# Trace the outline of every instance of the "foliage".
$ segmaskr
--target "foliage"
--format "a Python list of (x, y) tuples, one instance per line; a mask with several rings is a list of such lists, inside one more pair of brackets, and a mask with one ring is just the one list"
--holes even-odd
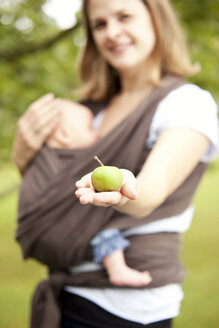
[(218, 76), (219, 66), (219, 2), (216, 0), (183, 0), (185, 1), (177, 0), (172, 1), (172, 2), (177, 12), (185, 32), (186, 37), (189, 45), (192, 59), (200, 63), (202, 67), (202, 72), (190, 80), (211, 91), (218, 102), (219, 98)]
[[(0, 5), (0, 69), (1, 73), (0, 90), (0, 163), (9, 160), (17, 120), (30, 103), (42, 95), (51, 91), (57, 96), (74, 98), (72, 90), (78, 85), (76, 73), (76, 58), (82, 38), (81, 30), (71, 31), (64, 37), (58, 39), (51, 45), (47, 47), (38, 47), (38, 51), (33, 52), (20, 56), (19, 51), (35, 47), (59, 34), (60, 30), (53, 20), (46, 16), (41, 7), (48, 0), (1, 0)], [(219, 2), (215, 0), (171, 0), (182, 23), (191, 51), (192, 59), (201, 63), (203, 70), (190, 80), (211, 91), (217, 100), (219, 100), (219, 93), (217, 75), (219, 68)]]
[[(31, 102), (46, 93), (53, 92), (56, 96), (72, 98), (73, 96), (72, 91), (77, 85), (75, 60), (78, 49), (73, 41), (76, 37), (71, 34), (56, 43), (50, 48), (9, 60), (0, 57), (0, 70), (1, 74), (0, 87), (0, 145), (1, 151), (0, 158), (0, 162), (9, 160), (15, 129), (15, 125), (17, 120)], [(0, 36), (1, 40), (0, 49), (0, 54), (4, 54), (12, 49), (18, 50), (50, 38), (60, 31), (52, 20), (45, 16), (41, 8), (43, 1), (24, 1), (9, 11), (1, 9), (0, 22), (5, 21), (5, 15), (10, 15), (11, 19), (10, 24), (5, 25), (0, 23)], [(32, 22), (33, 26), (31, 31), (21, 30), (17, 30), (14, 25), (21, 17), (28, 17)]]

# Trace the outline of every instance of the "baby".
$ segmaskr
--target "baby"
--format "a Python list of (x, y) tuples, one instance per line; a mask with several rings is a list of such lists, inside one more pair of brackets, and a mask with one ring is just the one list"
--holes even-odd
[[(126, 263), (123, 250), (129, 246), (129, 242), (118, 229), (108, 229), (103, 231), (98, 232), (90, 242), (93, 252), (93, 258), (94, 262), (103, 264), (108, 274), (110, 282), (114, 285), (121, 286), (127, 286), (140, 287), (148, 284), (151, 280), (147, 272), (140, 272), (128, 267)], [(63, 99), (59, 100), (62, 111), (61, 114), (61, 121), (59, 126), (51, 136), (47, 142), (48, 145), (53, 148), (83, 148), (88, 147), (98, 140), (98, 132), (92, 128), (93, 114), (86, 106)]]
[(97, 141), (98, 137), (98, 133), (92, 128), (93, 115), (91, 111), (85, 106), (65, 99), (58, 99), (58, 103), (60, 103), (61, 109), (61, 121), (59, 126), (47, 141), (48, 145), (53, 148), (81, 148), (88, 147), (92, 144)]

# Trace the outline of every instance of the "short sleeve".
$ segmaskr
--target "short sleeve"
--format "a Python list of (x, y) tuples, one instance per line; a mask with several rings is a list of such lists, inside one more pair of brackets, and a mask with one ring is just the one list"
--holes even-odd
[(161, 101), (153, 118), (148, 137), (147, 142), (148, 147), (152, 148), (160, 134), (166, 129), (172, 127), (181, 127), (190, 128), (199, 132), (208, 137), (210, 141), (210, 145), (204, 155), (202, 156), (201, 161), (205, 162), (209, 162), (217, 156), (219, 151), (219, 128), (217, 106), (213, 98), (209, 92), (193, 84), (186, 84), (172, 91)]

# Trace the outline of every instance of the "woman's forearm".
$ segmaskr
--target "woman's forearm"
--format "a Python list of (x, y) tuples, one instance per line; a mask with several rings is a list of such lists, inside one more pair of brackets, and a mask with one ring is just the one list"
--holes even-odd
[(141, 218), (144, 217), (149, 214), (163, 203), (167, 196), (167, 193), (165, 187), (160, 183), (153, 181), (147, 180), (149, 181), (138, 181), (137, 179), (137, 184), (136, 188), (138, 195), (137, 199), (133, 200), (128, 200), (125, 204), (117, 206), (117, 205), (113, 206), (115, 209), (119, 211), (127, 214), (137, 218)]
[(139, 218), (146, 216), (162, 204), (168, 196), (178, 188), (193, 170), (199, 162), (202, 155), (206, 150), (209, 144), (209, 140), (203, 135), (193, 130), (180, 128), (172, 128), (165, 131), (160, 137), (156, 145), (150, 154), (141, 171), (137, 178), (137, 191), (139, 195), (136, 200), (129, 200), (124, 204), (118, 205), (118, 210)]

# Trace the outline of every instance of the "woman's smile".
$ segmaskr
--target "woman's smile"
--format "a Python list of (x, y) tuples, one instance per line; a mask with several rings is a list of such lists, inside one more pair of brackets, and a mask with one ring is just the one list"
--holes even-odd
[(124, 54), (133, 47), (133, 42), (129, 42), (131, 43), (119, 44), (117, 44), (109, 46), (108, 49), (110, 52), (116, 55), (120, 55)]

